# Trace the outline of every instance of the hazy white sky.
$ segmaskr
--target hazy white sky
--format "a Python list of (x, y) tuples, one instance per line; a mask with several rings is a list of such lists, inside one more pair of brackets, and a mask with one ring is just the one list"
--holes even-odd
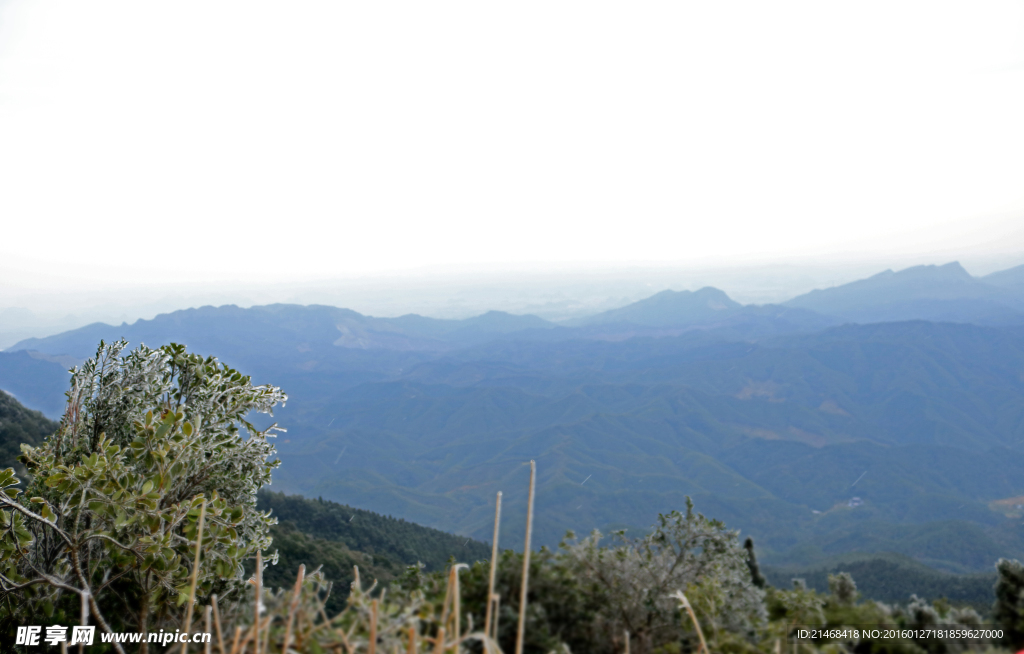
[(595, 2), (101, 2), (0, 2), (0, 284), (64, 285), (190, 279), (259, 281), (368, 274), (430, 265), (550, 262), (738, 262), (846, 253), (875, 257), (945, 251), (1024, 253), (1024, 2)]

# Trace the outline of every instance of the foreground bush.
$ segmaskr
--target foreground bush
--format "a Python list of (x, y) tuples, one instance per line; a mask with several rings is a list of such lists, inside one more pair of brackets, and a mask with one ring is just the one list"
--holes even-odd
[[(267, 440), (275, 428), (258, 429), (247, 420), (253, 412), (269, 413), (287, 398), (277, 387), (252, 385), (249, 378), (213, 359), (187, 353), (184, 347), (172, 344), (155, 350), (142, 346), (123, 356), (124, 341), (101, 345), (95, 357), (73, 372), (66, 410), (58, 430), (38, 447), (23, 446), (22, 461), (31, 477), (25, 492), (20, 492), (12, 469), (0, 474), (0, 583), (0, 605), (5, 606), (3, 632), (10, 636), (14, 626), (42, 617), (65, 624), (88, 620), (105, 632), (180, 628), (182, 619), (180, 608), (191, 595), (203, 601), (215, 592), (241, 592), (243, 562), (270, 545), (269, 530), (273, 520), (256, 509), (256, 492), (270, 480), (274, 450)], [(200, 522), (205, 519), (205, 533), (196, 555), (196, 537)]]
[[(662, 515), (646, 537), (632, 540), (619, 531), (606, 540), (598, 531), (580, 540), (569, 534), (556, 552), (543, 549), (531, 558), (527, 621), (528, 647), (543, 653), (565, 644), (574, 652), (610, 653), (623, 651), (628, 631), (632, 653), (642, 653), (694, 647), (698, 639), (691, 622), (672, 595), (682, 590), (693, 605), (711, 642), (724, 645), (725, 641), (752, 642), (765, 619), (764, 593), (753, 584), (747, 564), (747, 554), (734, 531), (695, 512), (691, 503), (685, 514), (678, 512)], [(496, 591), (500, 596), (499, 642), (505, 652), (514, 645), (522, 561), (522, 555), (506, 550), (498, 563)], [(466, 572), (463, 582), (466, 609), (479, 621), (485, 614), (489, 563), (479, 561)]]

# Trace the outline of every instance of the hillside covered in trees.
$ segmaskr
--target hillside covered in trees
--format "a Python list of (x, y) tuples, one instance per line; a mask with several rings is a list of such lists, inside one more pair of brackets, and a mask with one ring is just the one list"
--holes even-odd
[[(270, 512), (279, 522), (270, 529), (279, 560), (264, 573), (267, 585), (285, 587), (294, 579), (294, 572), (301, 563), (311, 570), (321, 566), (326, 579), (335, 585), (327, 605), (334, 611), (342, 608), (353, 578), (353, 566), (358, 565), (365, 579), (377, 579), (384, 586), (400, 578), (410, 566), (422, 563), (424, 572), (442, 571), (451, 559), (472, 563), (490, 558), (490, 546), (480, 541), (421, 526), (404, 520), (318, 498), (306, 498), (265, 489), (259, 493), (258, 508)], [(993, 600), (994, 572), (957, 574), (933, 570), (906, 556), (882, 553), (840, 556), (811, 565), (764, 566), (765, 575), (773, 585), (785, 587), (792, 578), (804, 578), (809, 587), (826, 593), (828, 575), (845, 571), (854, 574), (864, 597), (892, 603), (906, 602), (912, 594), (930, 600), (945, 598), (987, 613)], [(0, 453), (0, 468), (20, 465), (15, 458), (22, 442), (37, 445), (56, 430), (58, 424), (24, 407), (10, 395), (0, 392)]]
[(343, 608), (353, 576), (353, 566), (358, 565), (365, 579), (376, 579), (384, 586), (401, 576), (407, 568), (422, 563), (426, 572), (441, 571), (450, 560), (473, 562), (490, 558), (490, 546), (475, 540), (424, 527), (405, 521), (328, 501), (265, 491), (259, 494), (258, 509), (271, 512), (279, 520), (270, 532), (279, 555), (279, 562), (265, 572), (267, 585), (286, 587), (301, 563), (311, 570), (322, 565), (324, 576), (336, 586), (327, 605), (336, 611)]
[(20, 473), (24, 473), (24, 466), (15, 458), (21, 453), (21, 444), (38, 445), (56, 430), (57, 423), (47, 418), (40, 412), (27, 409), (12, 396), (0, 389), (0, 469), (11, 466)]

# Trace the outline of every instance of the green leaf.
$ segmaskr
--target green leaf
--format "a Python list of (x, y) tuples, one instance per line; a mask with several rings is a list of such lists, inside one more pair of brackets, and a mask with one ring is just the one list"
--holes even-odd
[(45, 482), (48, 487), (52, 488), (56, 486), (66, 479), (66, 475), (62, 473), (55, 473), (47, 478)]
[(141, 490), (143, 494), (149, 494), (152, 490), (154, 488), (154, 484), (152, 480), (147, 480), (143, 485)]

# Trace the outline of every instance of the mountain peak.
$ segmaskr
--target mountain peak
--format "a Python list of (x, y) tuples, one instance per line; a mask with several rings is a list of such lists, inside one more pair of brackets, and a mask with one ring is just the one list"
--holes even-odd
[(627, 323), (654, 327), (677, 326), (721, 318), (740, 310), (743, 306), (731, 299), (725, 292), (713, 287), (705, 287), (695, 291), (681, 291), (665, 290), (645, 299), (623, 307), (592, 316), (579, 322), (586, 325), (594, 324)]
[(895, 273), (892, 277), (905, 279), (916, 278), (924, 278), (938, 280), (955, 281), (975, 281), (975, 278), (966, 271), (959, 262), (956, 261), (941, 265), (921, 265), (908, 268)]
[(830, 288), (815, 290), (790, 300), (786, 306), (804, 308), (858, 322), (878, 322), (917, 319), (963, 322), (972, 315), (976, 320), (987, 316), (1004, 319), (1015, 312), (1006, 304), (1005, 292), (969, 274), (958, 261), (939, 265), (920, 265), (897, 271), (887, 270), (865, 279)]

